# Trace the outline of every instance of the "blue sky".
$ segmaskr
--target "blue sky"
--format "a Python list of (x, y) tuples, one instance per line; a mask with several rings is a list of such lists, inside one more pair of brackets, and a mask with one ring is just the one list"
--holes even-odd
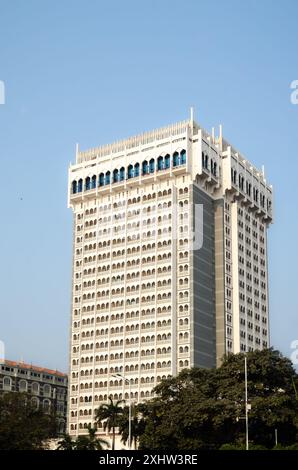
[(0, 262), (0, 339), (5, 342), (7, 359), (19, 359), (67, 371), (70, 307), (72, 228), (72, 213), (67, 208), (67, 170), (69, 162), (74, 160), (75, 143), (79, 142), (82, 149), (106, 143), (187, 118), (191, 104), (195, 107), (197, 121), (207, 129), (222, 123), (225, 136), (257, 166), (265, 165), (266, 173), (275, 190), (275, 223), (269, 230), (270, 298), (272, 345), (287, 355), (291, 355), (290, 342), (298, 338), (297, 265), (297, 164), (298, 106), (290, 103), (290, 83), (298, 77), (298, 3), (294, 0), (275, 2), (267, 0), (242, 2), (230, 0), (217, 1), (185, 0), (75, 1), (0, 0), (0, 80), (4, 81), (6, 89), (6, 104), (0, 106), (1, 205)]

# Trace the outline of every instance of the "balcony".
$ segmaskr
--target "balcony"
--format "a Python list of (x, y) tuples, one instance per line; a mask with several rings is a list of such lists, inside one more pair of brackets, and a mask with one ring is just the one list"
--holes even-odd
[(265, 222), (270, 223), (272, 222), (273, 218), (272, 212), (270, 209), (266, 214), (265, 212), (264, 218)]
[(234, 199), (237, 200), (242, 200), (244, 202), (246, 200), (247, 196), (244, 191), (244, 190), (239, 188), (235, 186), (236, 188), (236, 192), (234, 194)]
[(182, 164), (172, 168), (172, 174), (174, 175), (178, 175), (186, 173), (186, 168), (185, 164)]
[(170, 172), (171, 172), (170, 168), (166, 168), (168, 169), (163, 169), (157, 170), (155, 174), (157, 179), (166, 179), (170, 177)]
[(151, 173), (147, 173), (142, 175), (141, 179), (141, 183), (154, 182), (155, 178), (155, 173), (153, 172)]
[(209, 185), (210, 186), (214, 186), (219, 185), (218, 177), (211, 172), (210, 172), (208, 177), (206, 181)]
[(199, 175), (200, 178), (205, 180), (206, 179), (210, 177), (210, 173), (211, 173), (208, 167), (202, 165), (201, 172)]

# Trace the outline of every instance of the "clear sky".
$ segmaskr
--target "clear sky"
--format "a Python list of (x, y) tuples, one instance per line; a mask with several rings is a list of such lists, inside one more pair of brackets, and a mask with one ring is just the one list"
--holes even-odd
[(0, 262), (0, 339), (6, 343), (6, 358), (26, 361), (66, 371), (68, 366), (68, 350), (70, 306), (72, 230), (72, 213), (67, 207), (67, 169), (70, 161), (74, 161), (75, 142), (83, 149), (106, 143), (187, 118), (191, 104), (195, 107), (197, 121), (207, 129), (222, 123), (225, 136), (259, 168), (264, 163), (267, 176), (275, 191), (275, 223), (269, 231), (271, 341), (273, 345), (287, 355), (291, 354), (290, 343), (298, 338), (297, 231), (297, 173), (298, 106), (290, 103), (290, 83), (298, 77), (298, 3), (294, 0), (273, 1), (131, 0), (106, 1), (100, 0), (76, 1), (0, 0), (0, 79), (5, 83), (6, 101), (0, 108), (1, 203)]

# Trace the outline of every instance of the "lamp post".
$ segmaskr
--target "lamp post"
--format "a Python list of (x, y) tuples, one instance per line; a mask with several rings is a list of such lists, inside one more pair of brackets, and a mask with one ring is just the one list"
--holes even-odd
[(122, 374), (118, 373), (113, 376), (116, 377), (122, 378), (125, 383), (128, 383), (129, 387), (129, 435), (128, 439), (129, 443), (129, 448), (131, 451), (131, 384), (129, 379), (125, 378)]
[(248, 413), (249, 409), (248, 400), (248, 396), (247, 377), (247, 358), (246, 355), (244, 359), (245, 361), (245, 413), (246, 431), (246, 450), (249, 450), (249, 444), (248, 425)]
[(249, 437), (248, 418), (248, 413), (251, 409), (251, 404), (248, 403), (248, 394), (247, 375), (247, 358), (245, 355), (244, 362), (245, 384), (245, 416), (241, 417), (242, 416), (236, 417), (236, 421), (241, 420), (245, 420), (246, 428), (246, 450), (249, 450)]

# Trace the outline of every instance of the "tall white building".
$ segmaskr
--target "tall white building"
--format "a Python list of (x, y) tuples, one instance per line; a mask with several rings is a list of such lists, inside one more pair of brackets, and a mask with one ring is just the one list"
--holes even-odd
[[(193, 366), (212, 367), (219, 365), (223, 354), (269, 347), (267, 240), (267, 227), (272, 220), (272, 187), (267, 184), (263, 171), (257, 169), (222, 137), (221, 127), (218, 136), (208, 134), (192, 118), (188, 120), (108, 145), (76, 153), (76, 161), (69, 169), (69, 204), (74, 214), (73, 263), (69, 403), (69, 431), (71, 435), (85, 433), (88, 423), (93, 424), (94, 410), (111, 395), (114, 399), (129, 398), (136, 402), (149, 398), (153, 387), (163, 378)], [(192, 234), (195, 230), (202, 243), (192, 244)], [(197, 219), (195, 207), (199, 207), (201, 216)]]

